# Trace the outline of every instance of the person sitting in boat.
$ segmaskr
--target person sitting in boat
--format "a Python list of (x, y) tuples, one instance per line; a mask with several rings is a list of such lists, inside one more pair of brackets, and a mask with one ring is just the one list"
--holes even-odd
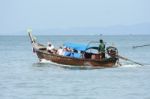
[(64, 50), (64, 56), (71, 56), (72, 52), (71, 49), (65, 46), (64, 47), (63, 52)]
[(106, 58), (105, 57), (105, 45), (102, 39), (100, 39), (100, 43), (98, 49), (98, 51), (100, 55), (100, 59)]
[(52, 53), (56, 52), (54, 50), (54, 45), (53, 45), (49, 42), (48, 41), (47, 51), (51, 53)]
[(57, 54), (60, 55), (64, 55), (64, 52), (61, 46), (57, 51)]

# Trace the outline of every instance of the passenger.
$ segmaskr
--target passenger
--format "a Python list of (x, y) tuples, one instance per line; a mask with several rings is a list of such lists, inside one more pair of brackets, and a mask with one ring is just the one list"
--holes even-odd
[(100, 55), (100, 59), (101, 59), (105, 58), (105, 45), (102, 39), (100, 39), (100, 42), (98, 50)]
[(69, 52), (73, 52), (73, 50), (71, 48), (67, 47), (67, 51)]
[(64, 53), (65, 52), (67, 51), (67, 47), (65, 45), (63, 48)]
[(47, 51), (51, 53), (54, 53), (55, 52), (54, 48), (54, 45), (53, 45), (49, 42), (48, 41)]
[(70, 50), (66, 47), (65, 46), (63, 50), (64, 52), (64, 56), (71, 56), (71, 54)]
[(60, 55), (64, 55), (64, 52), (61, 46), (57, 51), (57, 54)]

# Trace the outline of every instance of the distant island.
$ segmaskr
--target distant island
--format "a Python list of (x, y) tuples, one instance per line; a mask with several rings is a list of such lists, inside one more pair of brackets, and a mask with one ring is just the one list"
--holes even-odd
[[(84, 28), (80, 27), (74, 28), (62, 29), (58, 28), (52, 29), (54, 28), (44, 29), (43, 30), (36, 28), (38, 29), (34, 29), (33, 27), (33, 33), (34, 31), (35, 35), (100, 35), (98, 36), (105, 35), (148, 35), (146, 34), (150, 35), (150, 23), (143, 23), (143, 24), (127, 25), (129, 26), (124, 25), (120, 25), (105, 27), (82, 27)], [(15, 33), (12, 34), (19, 35), (26, 35), (26, 30), (25, 30)], [(10, 34), (11, 36), (11, 33), (7, 34), (9, 35)]]

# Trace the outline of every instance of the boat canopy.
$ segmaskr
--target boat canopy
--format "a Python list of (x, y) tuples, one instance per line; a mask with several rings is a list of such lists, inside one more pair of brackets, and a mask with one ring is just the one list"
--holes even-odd
[(75, 43), (67, 42), (63, 44), (65, 45), (64, 46), (69, 48), (81, 51), (84, 51), (89, 48), (88, 45), (89, 44), (81, 44)]

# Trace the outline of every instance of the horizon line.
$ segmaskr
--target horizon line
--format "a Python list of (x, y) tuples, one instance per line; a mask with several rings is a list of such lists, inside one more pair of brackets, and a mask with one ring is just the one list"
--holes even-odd
[[(53, 34), (52, 35), (50, 34), (41, 34), (43, 35), (39, 34), (35, 34), (33, 35), (40, 36), (125, 36), (132, 35), (130, 36), (134, 35), (132, 36), (137, 35), (150, 35), (150, 34), (104, 34), (106, 35), (102, 34), (70, 34), (72, 35), (64, 34), (60, 34), (62, 35), (55, 34), (57, 35)], [(26, 35), (22, 34), (24, 35), (17, 34), (11, 35), (13, 34), (0, 34), (0, 36), (28, 36), (28, 34)]]

